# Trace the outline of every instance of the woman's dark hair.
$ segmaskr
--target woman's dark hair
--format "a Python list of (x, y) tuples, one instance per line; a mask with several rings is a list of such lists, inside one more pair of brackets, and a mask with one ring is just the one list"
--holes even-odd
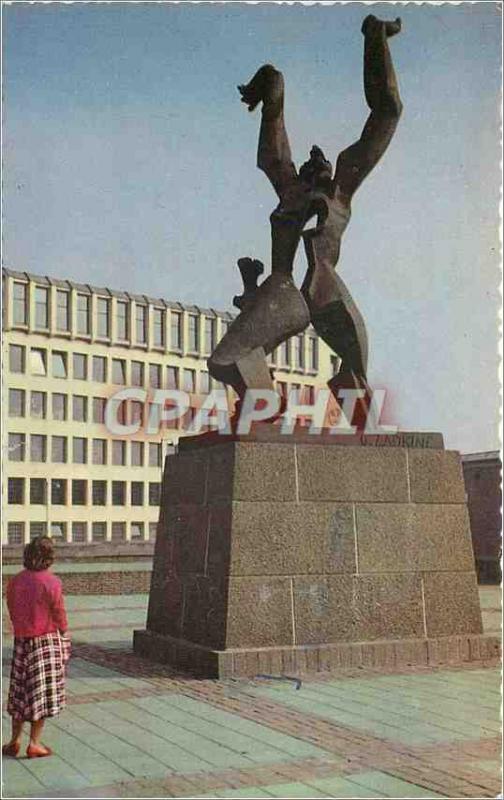
[(25, 546), (23, 556), (24, 567), (29, 570), (36, 571), (46, 570), (54, 561), (54, 547), (51, 539), (46, 536), (42, 536), (36, 538)]

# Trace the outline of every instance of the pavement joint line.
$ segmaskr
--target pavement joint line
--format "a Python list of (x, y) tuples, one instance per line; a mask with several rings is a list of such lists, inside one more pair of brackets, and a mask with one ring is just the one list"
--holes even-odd
[[(402, 777), (412, 776), (417, 780), (420, 773), (420, 779), (425, 788), (442, 793), (447, 783), (455, 785), (461, 796), (473, 796), (482, 789), (492, 790), (492, 779), (489, 773), (471, 773), (472, 780), (467, 781), (459, 774), (453, 774), (445, 769), (439, 771), (438, 781), (434, 777), (431, 764), (426, 763), (409, 748), (397, 747), (394, 742), (374, 739), (371, 747), (375, 751), (371, 759), (369, 743), (365, 748), (365, 753), (359, 752), (365, 739), (356, 737), (354, 731), (342, 728), (339, 733), (343, 735), (344, 752), (349, 745), (348, 734), (357, 749), (352, 755), (357, 757), (362, 766), (371, 767), (382, 771), (385, 763), (385, 749), (393, 760), (392, 768), (397, 775), (400, 768)], [(195, 683), (185, 676), (177, 675), (167, 678), (156, 678), (152, 682), (166, 686), (167, 679), (173, 689), (186, 695), (239, 715), (257, 721), (257, 709), (253, 709), (254, 714), (243, 708), (242, 693), (249, 702), (255, 696), (239, 691), (239, 681), (233, 681), (231, 685), (235, 694), (234, 698), (225, 697), (226, 685), (220, 685), (215, 681), (206, 681), (198, 682), (200, 688), (195, 691)], [(287, 734), (324, 748), (329, 747), (322, 736), (307, 736), (306, 714), (302, 714), (294, 731), (292, 727), (292, 714), (285, 714), (285, 707), (280, 707), (275, 717), (275, 703), (269, 702), (263, 705), (262, 710), (269, 712), (269, 720), (261, 713), (260, 722)], [(116, 653), (113, 660), (119, 663), (119, 668), (138, 675), (138, 670), (134, 670), (131, 662), (132, 658), (136, 661), (137, 657), (127, 653), (123, 654), (126, 658), (127, 663), (121, 662), (121, 656)], [(409, 763), (401, 766), (397, 765), (397, 756), (407, 757)], [(416, 670), (425, 674), (441, 672), (441, 668), (435, 669)], [(334, 735), (332, 738), (333, 751), (341, 756), (341, 744), (335, 749)], [(363, 670), (357, 670), (352, 673), (355, 677), (363, 678)], [(372, 669), (370, 674), (381, 675), (384, 671)], [(104, 655), (101, 647), (99, 654), (94, 649), (94, 655)], [(320, 728), (320, 718), (316, 718), (316, 727)], [(453, 671), (459, 672), (461, 666), (453, 667)], [(410, 670), (405, 670), (403, 674), (411, 674)], [(481, 667), (481, 663), (470, 667)], [(286, 727), (285, 716), (289, 717)], [(326, 676), (334, 679), (334, 674)], [(396, 674), (394, 669), (390, 674)]]

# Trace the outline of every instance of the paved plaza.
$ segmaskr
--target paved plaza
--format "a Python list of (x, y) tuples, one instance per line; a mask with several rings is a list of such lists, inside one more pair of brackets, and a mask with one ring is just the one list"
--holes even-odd
[[(57, 754), (42, 760), (3, 759), (3, 797), (70, 797), (341, 798), (494, 797), (501, 792), (500, 665), (481, 662), (461, 667), (413, 668), (388, 673), (367, 668), (342, 671), (331, 675), (301, 676), (301, 685), (294, 680), (266, 678), (215, 681), (190, 679), (136, 657), (132, 652), (132, 631), (145, 625), (147, 595), (76, 595), (66, 597), (75, 652), (69, 667), (68, 706), (61, 715), (48, 723), (44, 740)], [(500, 624), (500, 591), (495, 587), (480, 589), (486, 632), (497, 632)], [(12, 640), (5, 625), (3, 697), (7, 694)], [(9, 734), (9, 718), (4, 714), (4, 736)]]

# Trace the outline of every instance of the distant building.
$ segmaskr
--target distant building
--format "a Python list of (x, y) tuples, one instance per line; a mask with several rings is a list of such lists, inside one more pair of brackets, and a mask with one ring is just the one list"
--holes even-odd
[[(234, 315), (149, 297), (10, 270), (3, 270), (3, 445), (4, 460), (2, 542), (19, 545), (44, 532), (64, 541), (77, 543), (143, 541), (154, 538), (159, 509), (161, 473), (164, 455), (175, 445), (202, 398), (212, 387), (205, 360), (232, 320)], [(104, 424), (105, 403), (121, 386), (147, 388), (180, 388), (191, 394), (191, 404), (185, 420), (149, 437), (142, 429), (136, 435), (112, 437)], [(311, 329), (283, 344), (270, 360), (280, 392), (298, 388), (301, 402), (308, 402), (316, 387), (324, 384), (332, 374), (331, 352)], [(129, 421), (143, 412), (132, 400), (126, 407)]]
[(473, 545), (479, 582), (484, 583), (501, 583), (502, 525), (501, 506), (502, 502), (501, 479), (502, 464), (497, 451), (462, 455), (462, 463), (468, 503)]

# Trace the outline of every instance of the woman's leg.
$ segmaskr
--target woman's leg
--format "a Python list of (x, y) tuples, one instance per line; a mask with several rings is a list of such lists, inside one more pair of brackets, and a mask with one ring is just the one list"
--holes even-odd
[(45, 720), (43, 719), (31, 722), (30, 736), (30, 744), (36, 746), (40, 745), (40, 739), (41, 735), (44, 725)]
[(23, 720), (12, 717), (11, 724), (12, 733), (11, 734), (11, 740), (2, 747), (2, 755), (9, 756), (16, 757), (20, 748), (20, 743), (23, 727)]
[(27, 750), (27, 756), (30, 758), (38, 758), (52, 755), (52, 750), (48, 747), (42, 744), (40, 741), (41, 734), (43, 729), (45, 720), (41, 719), (36, 721), (31, 722), (30, 741)]

